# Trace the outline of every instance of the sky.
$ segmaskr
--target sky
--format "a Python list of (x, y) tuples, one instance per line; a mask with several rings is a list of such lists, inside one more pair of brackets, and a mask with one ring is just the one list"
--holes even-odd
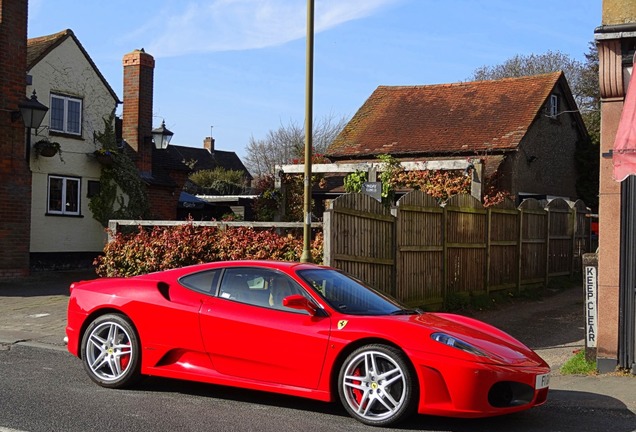
[[(123, 100), (123, 55), (141, 47), (155, 58), (153, 124), (157, 128), (163, 119), (173, 134), (172, 144), (202, 148), (204, 137), (213, 136), (217, 150), (235, 151), (242, 159), (250, 139), (264, 139), (269, 131), (291, 124), (303, 125), (305, 116), (307, 0), (111, 0), (107, 2), (92, 0), (29, 0), (28, 37), (37, 37), (71, 29), (120, 99)], [(314, 120), (350, 118), (379, 85), (425, 85), (467, 81), (478, 67), (501, 64), (510, 57), (558, 51), (583, 62), (594, 37), (594, 29), (601, 24), (602, 0), (315, 0), (314, 27), (313, 109)]]

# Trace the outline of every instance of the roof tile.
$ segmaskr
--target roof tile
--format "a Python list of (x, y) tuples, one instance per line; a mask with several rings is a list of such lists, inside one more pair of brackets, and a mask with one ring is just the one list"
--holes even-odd
[(528, 129), (563, 73), (556, 72), (547, 74), (506, 79), (423, 86), (379, 86), (362, 106), (328, 149), (327, 156), (336, 158), (367, 156), (388, 153), (396, 156), (408, 154), (453, 154), (516, 149)]

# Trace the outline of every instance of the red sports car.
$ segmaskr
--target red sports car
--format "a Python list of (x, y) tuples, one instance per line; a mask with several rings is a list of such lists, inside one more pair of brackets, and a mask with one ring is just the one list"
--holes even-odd
[(426, 313), (409, 308), (333, 268), (307, 264), (266, 261), (235, 261), (203, 264), (129, 278), (108, 278), (74, 283), (71, 287), (67, 327), (68, 351), (81, 359), (90, 378), (101, 386), (115, 388), (131, 385), (142, 376), (159, 376), (267, 391), (328, 401), (339, 399), (351, 416), (365, 424), (385, 426), (401, 420), (413, 413), (463, 417), (493, 416), (524, 410), (546, 402), (550, 368), (537, 354), (503, 331), (471, 318), (445, 313)]

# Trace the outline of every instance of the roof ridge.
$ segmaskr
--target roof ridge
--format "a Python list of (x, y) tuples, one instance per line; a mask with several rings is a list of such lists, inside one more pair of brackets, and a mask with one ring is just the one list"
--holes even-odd
[(459, 81), (459, 82), (448, 83), (409, 85), (397, 85), (393, 86), (389, 85), (379, 85), (377, 89), (408, 89), (431, 88), (435, 87), (440, 88), (446, 88), (468, 86), (483, 85), (495, 83), (502, 83), (502, 82), (530, 80), (537, 81), (549, 78), (555, 81), (565, 72), (561, 70), (553, 72), (531, 75), (527, 75), (516, 77), (508, 77), (490, 80)]
[(117, 103), (122, 103), (112, 88), (90, 56), (74, 33), (71, 29), (66, 29), (59, 32), (51, 34), (27, 39), (27, 70), (31, 69), (55, 48), (68, 38), (72, 38), (95, 72), (106, 88), (113, 97)]

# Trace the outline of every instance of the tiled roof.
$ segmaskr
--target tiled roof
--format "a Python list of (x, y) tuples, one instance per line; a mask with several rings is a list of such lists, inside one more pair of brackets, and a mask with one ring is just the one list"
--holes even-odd
[(366, 101), (327, 150), (327, 156), (336, 158), (369, 156), (381, 154), (404, 155), (454, 155), (490, 151), (515, 150), (557, 83), (563, 76), (562, 71), (547, 74), (498, 80), (422, 86), (379, 86)]
[(202, 170), (208, 170), (221, 167), (227, 170), (231, 170), (244, 171), (247, 176), (251, 179), (251, 176), (235, 152), (215, 150), (211, 154), (206, 148), (198, 148), (174, 145), (170, 144), (165, 151), (153, 151), (153, 166), (159, 166), (172, 171), (192, 172)]
[(27, 70), (30, 70), (50, 52), (68, 38), (72, 38), (77, 45), (104, 85), (117, 103), (121, 102), (111, 87), (74, 34), (72, 30), (67, 29), (54, 34), (28, 39), (27, 44)]

